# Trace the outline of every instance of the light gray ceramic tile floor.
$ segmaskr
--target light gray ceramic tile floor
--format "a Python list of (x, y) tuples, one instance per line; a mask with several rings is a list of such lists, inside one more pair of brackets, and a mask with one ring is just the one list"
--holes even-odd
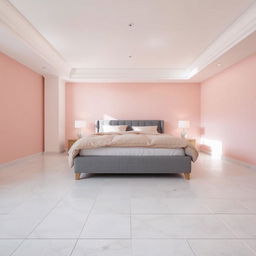
[(194, 165), (190, 181), (185, 181), (181, 175), (89, 175), (78, 181), (74, 180), (73, 172), (67, 165), (67, 156), (63, 154), (46, 154), (36, 156), (25, 161), (0, 168), (0, 256), (31, 256), (78, 256), (82, 255), (95, 256), (167, 256), (172, 255), (181, 256), (256, 256), (256, 170), (249, 169), (220, 159), (214, 159), (206, 155), (201, 155)]

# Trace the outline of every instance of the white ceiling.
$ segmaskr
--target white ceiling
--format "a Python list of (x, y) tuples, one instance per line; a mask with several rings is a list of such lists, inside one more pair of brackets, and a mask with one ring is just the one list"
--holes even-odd
[[(221, 51), (219, 47), (215, 57), (210, 57), (201, 65), (201, 59), (211, 50), (211, 46), (227, 34), (229, 38), (236, 35), (228, 34), (230, 28), (235, 24), (237, 29), (239, 17), (244, 16), (255, 1), (251, 0), (74, 0), (10, 0), (14, 6), (8, 5), (8, 12), (12, 12), (12, 17), (19, 15), (15, 11), (15, 7), (20, 13), (19, 19), (27, 18), (26, 31), (30, 25), (38, 31), (30, 31), (30, 35), (37, 33), (38, 42), (44, 39), (53, 49), (59, 57), (58, 61), (73, 69), (70, 75), (77, 74), (77, 78), (91, 80), (109, 80), (126, 80), (129, 75), (132, 80), (144, 81), (142, 73), (147, 81), (167, 81), (183, 79), (190, 79), (193, 75), (206, 68), (220, 57), (219, 51), (223, 55), (235, 45), (230, 43), (228, 47), (225, 46), (225, 52)], [(16, 48), (14, 41), (12, 48), (8, 43), (11, 37), (5, 36), (5, 42), (0, 42), (1, 49), (8, 53), (8, 46), (10, 55), (15, 56), (15, 49), (21, 47), (18, 39)], [(49, 63), (50, 67), (44, 63), (48, 73), (55, 73), (53, 63)], [(244, 50), (244, 56), (249, 54), (246, 48), (240, 49), (239, 57)], [(6, 21), (8, 14), (5, 9), (6, 18), (3, 23), (10, 28)], [(250, 53), (256, 51), (256, 45), (251, 47)], [(6, 6), (7, 0), (0, 0), (0, 9), (3, 2)], [(255, 31), (253, 27), (247, 34), (246, 37)], [(43, 51), (43, 47), (37, 47), (37, 52)], [(29, 41), (22, 33), (22, 40)], [(35, 44), (31, 43), (30, 48), (36, 48)], [(41, 57), (47, 62), (42, 52)], [(236, 43), (242, 43), (237, 38)], [(16, 21), (19, 27), (21, 22)]]

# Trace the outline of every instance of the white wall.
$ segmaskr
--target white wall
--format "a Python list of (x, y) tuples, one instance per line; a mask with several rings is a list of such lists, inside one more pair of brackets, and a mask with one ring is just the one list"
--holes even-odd
[(65, 134), (65, 81), (64, 81), (58, 77), (50, 76), (45, 76), (45, 89), (44, 93), (45, 103), (45, 133), (44, 137), (45, 143), (45, 152), (64, 152)]

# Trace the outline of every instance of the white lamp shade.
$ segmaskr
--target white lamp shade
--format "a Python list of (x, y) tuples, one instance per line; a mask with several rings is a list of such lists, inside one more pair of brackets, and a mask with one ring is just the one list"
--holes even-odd
[(84, 120), (75, 120), (75, 128), (82, 128), (86, 127), (86, 121)]
[(179, 120), (178, 123), (178, 127), (180, 128), (184, 128), (182, 129), (186, 128), (189, 128), (190, 126), (190, 122), (187, 120)]

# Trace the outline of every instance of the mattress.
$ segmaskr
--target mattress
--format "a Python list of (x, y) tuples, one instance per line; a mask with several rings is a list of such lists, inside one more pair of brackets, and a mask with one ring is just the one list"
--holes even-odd
[(164, 148), (149, 148), (129, 147), (104, 147), (102, 148), (89, 149), (81, 150), (80, 151), (79, 155), (82, 156), (114, 156), (118, 155), (125, 156), (183, 156), (185, 155), (184, 150), (183, 148), (172, 149)]

